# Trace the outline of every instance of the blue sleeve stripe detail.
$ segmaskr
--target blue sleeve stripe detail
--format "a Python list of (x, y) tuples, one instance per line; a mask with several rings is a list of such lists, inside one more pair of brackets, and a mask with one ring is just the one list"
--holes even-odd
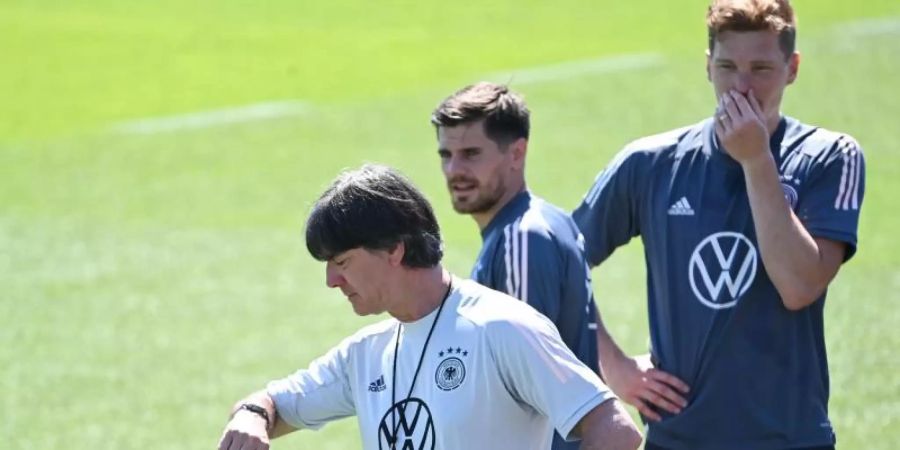
[(842, 144), (841, 154), (842, 162), (842, 173), (838, 193), (835, 199), (834, 209), (838, 210), (859, 210), (858, 194), (861, 174), (861, 168), (860, 153), (855, 144), (852, 140), (845, 140)]

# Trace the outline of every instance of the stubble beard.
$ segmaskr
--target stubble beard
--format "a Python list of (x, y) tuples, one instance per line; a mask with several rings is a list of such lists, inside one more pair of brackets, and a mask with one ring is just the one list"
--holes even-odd
[(464, 214), (477, 214), (487, 212), (494, 208), (502, 197), (505, 191), (504, 184), (501, 180), (492, 190), (488, 191), (477, 189), (473, 199), (471, 195), (464, 200), (457, 199), (451, 192), (452, 204), (454, 209), (457, 213)]

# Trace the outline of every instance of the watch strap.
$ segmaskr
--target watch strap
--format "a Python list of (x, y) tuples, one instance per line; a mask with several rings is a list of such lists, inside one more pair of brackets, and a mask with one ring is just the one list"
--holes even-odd
[(266, 424), (266, 429), (271, 428), (271, 420), (268, 411), (263, 407), (255, 404), (249, 403), (243, 403), (235, 410), (235, 414), (241, 410), (245, 410), (253, 413), (261, 417), (265, 420)]

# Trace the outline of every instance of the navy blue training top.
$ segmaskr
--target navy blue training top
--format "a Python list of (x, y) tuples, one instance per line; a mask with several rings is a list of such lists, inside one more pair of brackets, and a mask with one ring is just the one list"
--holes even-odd
[[(647, 268), (648, 309), (652, 355), (660, 368), (684, 380), (691, 388), (688, 406), (676, 415), (661, 412), (663, 421), (649, 424), (647, 440), (657, 445), (675, 449), (778, 449), (831, 444), (835, 440), (828, 416), (829, 380), (823, 326), (824, 294), (810, 306), (794, 313), (786, 309), (764, 268), (758, 247), (743, 171), (738, 163), (720, 148), (710, 119), (695, 125), (635, 141), (626, 147), (599, 176), (572, 217), (584, 233), (588, 263), (595, 267), (635, 236), (642, 236)], [(862, 151), (853, 138), (784, 117), (769, 143), (776, 161), (786, 201), (812, 236), (847, 243), (846, 260), (856, 252), (859, 212), (864, 192), (865, 171)]]
[[(488, 287), (501, 291), (526, 302), (550, 319), (556, 326), (564, 342), (579, 360), (596, 372), (598, 368), (596, 310), (588, 266), (584, 256), (583, 237), (568, 213), (524, 190), (509, 201), (482, 231), (483, 245), (471, 275), (472, 279)], [(566, 442), (556, 433), (552, 450), (577, 449), (580, 442)]]

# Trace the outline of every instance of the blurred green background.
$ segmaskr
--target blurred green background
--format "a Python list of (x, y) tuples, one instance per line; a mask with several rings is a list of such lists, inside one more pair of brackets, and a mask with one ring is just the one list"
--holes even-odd
[[(8, 0), (0, 4), (0, 315), (0, 447), (15, 449), (214, 449), (233, 401), (303, 366), (371, 318), (356, 318), (342, 296), (324, 286), (324, 267), (307, 256), (302, 239), (304, 217), (313, 201), (340, 169), (375, 161), (394, 165), (407, 173), (433, 201), (445, 234), (448, 267), (466, 275), (481, 243), (475, 223), (453, 212), (441, 178), (429, 113), (439, 100), (463, 85), (483, 79), (506, 82), (526, 95), (534, 116), (527, 180), (534, 191), (565, 208), (573, 208), (610, 157), (631, 139), (698, 121), (711, 113), (715, 101), (704, 71), (706, 1), (585, 2), (493, 1), (432, 2), (339, 0), (334, 2), (221, 0), (130, 2), (91, 0), (80, 2)], [(825, 321), (832, 379), (831, 417), (842, 449), (894, 449), (900, 440), (900, 363), (891, 355), (900, 345), (896, 302), (900, 279), (900, 246), (891, 234), (897, 229), (896, 198), (900, 185), (900, 157), (896, 151), (900, 41), (900, 3), (893, 0), (857, 2), (796, 0), (803, 57), (799, 80), (787, 92), (784, 112), (812, 123), (854, 134), (867, 152), (867, 192), (860, 228), (860, 252), (842, 271), (830, 291)], [(625, 248), (594, 272), (599, 305), (612, 332), (629, 352), (643, 352), (647, 344), (643, 261), (639, 242)], [(355, 420), (343, 420), (316, 432), (300, 432), (276, 442), (274, 448), (359, 449)]]

